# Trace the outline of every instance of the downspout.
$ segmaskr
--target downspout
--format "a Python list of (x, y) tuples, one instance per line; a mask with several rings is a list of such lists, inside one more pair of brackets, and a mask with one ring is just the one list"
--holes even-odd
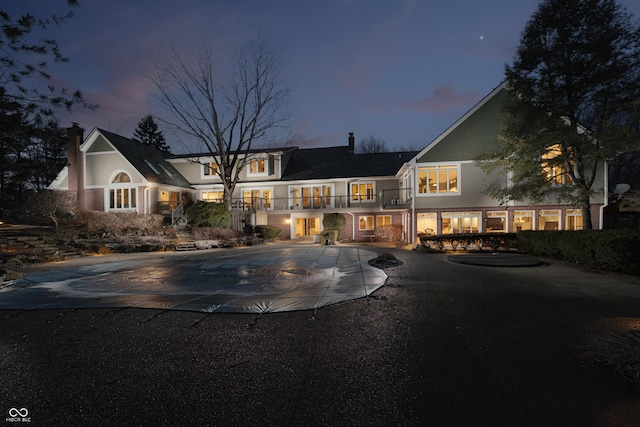
[(416, 224), (417, 220), (415, 210), (415, 188), (414, 188), (410, 191), (412, 192), (411, 197), (411, 208), (410, 217), (411, 225), (412, 239), (411, 243), (412, 245), (416, 243), (416, 234), (417, 236)]
[(149, 200), (150, 193), (150, 189), (147, 185), (144, 190), (144, 213), (145, 215), (150, 213), (150, 198)]
[(599, 228), (601, 231), (604, 227), (604, 210), (608, 205), (608, 166), (605, 160), (603, 169), (604, 181), (604, 204), (600, 207), (599, 224)]
[[(351, 181), (347, 180), (345, 181), (346, 185), (345, 194), (347, 194), (346, 201), (347, 207), (350, 207), (350, 202), (351, 198), (350, 191), (350, 185)], [(355, 216), (354, 214), (350, 212), (345, 212), (348, 214), (352, 216), (352, 240), (355, 241)]]
[(352, 240), (355, 241), (355, 216), (353, 213), (349, 212), (344, 212), (352, 216)]

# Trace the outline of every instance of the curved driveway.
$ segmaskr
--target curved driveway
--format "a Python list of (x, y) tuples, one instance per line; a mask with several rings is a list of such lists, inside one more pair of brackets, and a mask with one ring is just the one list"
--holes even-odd
[(100, 263), (98, 258), (92, 260), (95, 264), (73, 267), (27, 275), (10, 286), (0, 289), (0, 309), (102, 308), (131, 307), (211, 312), (230, 312), (259, 313), (314, 309), (340, 302), (367, 296), (384, 284), (387, 276), (382, 270), (370, 266), (367, 261), (376, 257), (374, 252), (359, 248), (331, 246), (294, 246), (283, 248), (257, 248), (184, 254), (177, 256), (151, 257), (104, 263)]
[[(384, 269), (389, 278), (373, 295), (344, 304), (335, 304), (316, 311), (292, 311), (268, 316), (134, 308), (152, 303), (178, 308), (196, 304), (198, 295), (183, 295), (180, 304), (153, 293), (153, 282), (171, 284), (177, 292), (204, 285), (192, 277), (208, 277), (214, 264), (222, 267), (238, 258), (256, 260), (246, 266), (259, 271), (278, 271), (278, 277), (312, 277), (317, 270), (340, 277), (330, 292), (336, 295), (345, 278), (365, 273), (371, 248), (323, 247), (285, 243), (254, 248), (185, 254), (109, 256), (122, 267), (112, 272), (113, 264), (82, 268), (101, 259), (80, 259), (63, 264), (67, 274), (91, 275), (98, 284), (113, 281), (123, 287), (120, 297), (126, 300), (127, 284), (135, 284), (146, 298), (133, 307), (74, 310), (54, 307), (58, 299), (74, 302), (74, 295), (65, 296), (42, 285), (22, 283), (0, 293), (0, 300), (31, 289), (46, 295), (51, 310), (0, 310), (0, 413), (25, 409), (34, 425), (97, 426), (125, 425), (340, 426), (584, 426), (597, 427), (636, 426), (640, 417), (640, 393), (585, 357), (581, 350), (596, 331), (640, 329), (640, 277), (582, 271), (578, 266), (551, 260), (543, 267), (499, 268), (453, 263), (448, 254), (432, 254), (384, 248), (403, 263)], [(306, 261), (310, 275), (296, 269), (302, 262), (288, 264), (275, 260), (262, 266), (256, 262), (271, 253)], [(84, 304), (104, 307), (114, 296), (78, 299)], [(320, 267), (325, 256), (342, 267)], [(238, 277), (250, 272), (236, 267)]]

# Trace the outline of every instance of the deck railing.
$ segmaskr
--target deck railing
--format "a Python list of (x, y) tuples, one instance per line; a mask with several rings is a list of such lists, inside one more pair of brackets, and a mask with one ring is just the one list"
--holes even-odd
[(245, 210), (249, 211), (258, 210), (273, 210), (277, 211), (290, 210), (300, 211), (311, 210), (324, 210), (358, 208), (364, 209), (368, 208), (397, 209), (409, 207), (411, 202), (411, 193), (410, 189), (396, 189), (394, 190), (382, 190), (378, 195), (360, 196), (319, 196), (278, 198), (268, 197), (234, 198), (231, 203), (231, 207), (236, 210)]

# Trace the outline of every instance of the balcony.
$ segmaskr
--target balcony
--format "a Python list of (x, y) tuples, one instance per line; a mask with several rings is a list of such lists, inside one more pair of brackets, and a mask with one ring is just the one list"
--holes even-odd
[(407, 209), (411, 207), (412, 195), (410, 188), (403, 188), (399, 189), (382, 190), (379, 197), (380, 199), (380, 204), (382, 209)]
[(333, 211), (340, 210), (368, 210), (380, 208), (379, 198), (374, 196), (372, 200), (358, 199), (354, 200), (349, 196), (335, 196), (323, 197), (312, 197), (286, 198), (260, 198), (256, 197), (232, 199), (232, 209), (237, 210), (251, 211), (262, 210), (273, 212), (278, 211), (300, 211), (329, 210)]
[[(254, 197), (232, 198), (231, 209), (238, 211), (256, 211), (260, 210), (273, 212), (282, 211), (345, 210), (362, 210), (360, 211), (383, 209), (406, 209), (411, 207), (411, 189), (399, 189), (383, 190), (377, 195), (347, 196), (349, 195), (333, 196), (314, 195), (306, 196), (302, 195), (283, 198), (266, 197)], [(210, 200), (211, 203), (222, 202), (217, 200)]]

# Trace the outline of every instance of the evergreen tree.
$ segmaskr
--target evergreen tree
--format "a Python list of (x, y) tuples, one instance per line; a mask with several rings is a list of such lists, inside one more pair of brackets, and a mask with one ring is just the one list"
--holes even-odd
[(170, 148), (167, 144), (162, 132), (163, 131), (158, 131), (158, 127), (152, 115), (150, 114), (141, 119), (135, 131), (133, 139), (144, 144), (158, 148), (162, 151), (169, 152)]
[[(53, 116), (53, 107), (63, 107), (69, 109), (76, 104), (91, 108), (95, 107), (86, 103), (80, 91), (68, 92), (64, 89), (57, 89), (49, 83), (53, 79), (48, 70), (49, 60), (55, 63), (67, 63), (69, 59), (63, 56), (57, 42), (49, 37), (42, 38), (41, 31), (47, 31), (53, 26), (59, 25), (72, 16), (71, 11), (65, 15), (52, 15), (41, 19), (28, 11), (14, 16), (7, 12), (0, 5), (0, 84), (3, 90), (2, 97), (19, 105), (23, 113), (32, 115), (39, 119), (43, 116)], [(68, 6), (77, 6), (77, 0), (67, 0)]]
[[(70, 92), (54, 87), (51, 83), (53, 77), (49, 72), (49, 63), (67, 63), (55, 39), (42, 35), (73, 16), (71, 12), (64, 15), (55, 14), (47, 17), (38, 17), (26, 10), (21, 13), (9, 13), (3, 4), (0, 9), (0, 203), (5, 210), (24, 208), (27, 197), (49, 184), (64, 165), (66, 156), (66, 139), (54, 116), (54, 108), (59, 107), (69, 109), (77, 105), (94, 108), (86, 103), (79, 91)], [(29, 2), (14, 2), (21, 5), (12, 4), (12, 9), (29, 8)], [(78, 0), (65, 0), (69, 6), (78, 6)]]
[(590, 198), (604, 189), (594, 187), (598, 174), (606, 173), (601, 167), (604, 161), (614, 158), (619, 153), (638, 145), (638, 130), (640, 103), (640, 30), (630, 14), (613, 0), (543, 0), (525, 28), (512, 65), (506, 67), (506, 82), (512, 96), (507, 104), (504, 127), (500, 137), (501, 151), (486, 156), (481, 164), (488, 171), (499, 169), (511, 173), (511, 183), (507, 186), (495, 184), (489, 186), (487, 193), (501, 200), (530, 201), (558, 201), (569, 202), (582, 210), (585, 229), (592, 228)]

